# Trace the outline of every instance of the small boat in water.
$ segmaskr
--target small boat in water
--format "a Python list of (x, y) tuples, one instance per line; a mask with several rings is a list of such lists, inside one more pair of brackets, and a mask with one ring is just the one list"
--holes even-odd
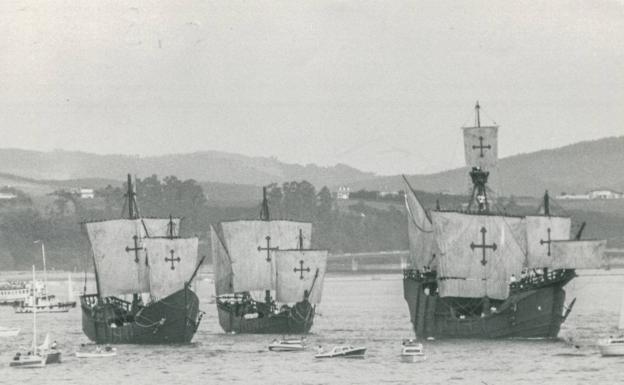
[(606, 340), (599, 343), (598, 345), (600, 352), (602, 356), (624, 356), (624, 337), (621, 336), (616, 338), (611, 337)]
[(411, 363), (425, 361), (426, 357), (424, 353), (423, 345), (415, 340), (410, 339), (408, 340), (404, 340), (402, 344), (401, 361), (404, 362)]
[(281, 339), (282, 340), (275, 339), (269, 346), (269, 351), (283, 352), (298, 351), (302, 351), (306, 349), (305, 341), (305, 337), (301, 338), (297, 338)]
[(14, 328), (0, 327), (0, 337), (13, 337), (18, 335), (20, 330), (20, 328)]
[(364, 358), (366, 350), (366, 347), (355, 347), (348, 345), (341, 346), (336, 346), (331, 350), (325, 353), (320, 347), (318, 352), (315, 356), (315, 358), (333, 358), (337, 357), (352, 358)]
[(103, 348), (97, 346), (94, 351), (81, 350), (76, 352), (75, 355), (78, 358), (99, 358), (117, 356), (117, 349), (108, 345)]
[[(33, 334), (32, 351), (30, 351), (26, 354), (17, 353), (13, 358), (9, 364), (10, 367), (19, 368), (35, 368), (44, 367), (48, 364), (57, 363), (61, 363), (61, 352), (57, 349), (56, 342), (50, 343), (50, 339), (49, 334), (47, 334), (43, 343), (39, 347), (37, 344), (37, 318), (36, 320), (37, 309), (35, 308), (33, 312)], [(35, 282), (35, 265), (32, 266), (33, 286)]]

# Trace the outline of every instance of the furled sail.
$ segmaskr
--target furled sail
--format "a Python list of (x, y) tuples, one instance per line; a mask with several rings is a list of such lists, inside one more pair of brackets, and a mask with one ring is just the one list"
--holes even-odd
[(326, 270), (328, 252), (325, 250), (278, 250), (273, 252), (275, 259), (277, 274), (276, 296), (278, 301), (284, 303), (294, 303), (303, 300), (306, 292), (309, 294), (308, 301), (314, 304), (320, 303), (322, 294), (324, 277)]
[(222, 241), (219, 237), (215, 229), (211, 225), (211, 234), (212, 256), (214, 267), (214, 278), (216, 295), (229, 294), (227, 293), (234, 293), (232, 279), (233, 279), (232, 266), (229, 255)]
[(488, 171), (494, 170), (498, 159), (497, 155), (498, 147), (497, 142), (498, 126), (483, 126), (481, 127), (463, 127), (466, 166), (471, 167), (479, 167), (483, 170)]
[(567, 217), (545, 216), (526, 216), (526, 223), (527, 253), (527, 266), (530, 268), (539, 268), (551, 266), (552, 261), (552, 241), (570, 240), (571, 219)]
[(186, 281), (189, 280), (197, 266), (198, 244), (198, 238), (144, 238), (143, 244), (149, 265), (149, 291), (153, 300), (160, 300), (184, 288)]
[(521, 246), (522, 240), (518, 238), (519, 229), (523, 227), (523, 218), (489, 215), (475, 215), (453, 212), (432, 211), (432, 219), (435, 240), (440, 251), (438, 270), (440, 297), (488, 297), (496, 299), (505, 299), (509, 292), (509, 282), (512, 275), (519, 276), (526, 256)]
[(604, 253), (606, 246), (606, 240), (570, 240), (566, 241), (553, 241), (551, 245), (552, 262), (549, 267), (555, 269), (593, 269), (600, 268), (603, 263)]
[(275, 289), (274, 259), (270, 257), (270, 251), (276, 249), (292, 249), (299, 248), (299, 235), (301, 230), (303, 245), (303, 249), (310, 248), (311, 231), (312, 227), (310, 223), (281, 220), (264, 221), (260, 220), (241, 220), (221, 223), (225, 246), (231, 260), (232, 271), (233, 275), (232, 284), (235, 292)]
[(411, 266), (418, 269), (421, 269), (426, 266), (430, 266), (437, 263), (433, 257), (434, 253), (433, 228), (429, 215), (421, 204), (409, 183), (405, 180), (407, 187), (405, 195), (405, 203), (408, 219), (408, 233), (410, 253), (410, 258)]

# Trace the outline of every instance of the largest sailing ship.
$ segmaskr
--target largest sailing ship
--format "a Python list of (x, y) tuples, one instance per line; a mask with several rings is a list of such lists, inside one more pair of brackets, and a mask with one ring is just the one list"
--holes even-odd
[(271, 220), (265, 187), (260, 219), (256, 220), (242, 220), (221, 222), (219, 232), (212, 228), (212, 241), (215, 281), (216, 300), (220, 325), (226, 332), (247, 333), (299, 334), (308, 332), (313, 324), (316, 307), (321, 299), (327, 259), (327, 250), (310, 250), (312, 227), (311, 223), (283, 220)]
[(475, 126), (463, 128), (465, 154), (472, 190), (470, 201), (462, 210), (452, 211), (437, 209), (429, 211), (424, 208), (407, 180), (406, 201), (410, 250), (410, 268), (404, 271), (404, 295), (416, 335), (420, 338), (555, 338), (571, 310), (575, 300), (566, 306), (564, 286), (576, 276), (576, 269), (600, 267), (606, 242), (602, 240), (581, 240), (582, 227), (575, 237), (571, 237), (571, 218), (552, 215), (547, 192), (539, 214), (526, 216), (510, 215), (495, 209), (494, 191), (488, 187), (488, 178), (496, 176), (498, 126), (481, 126), (477, 102)]
[[(82, 329), (89, 339), (98, 343), (150, 344), (161, 343), (183, 343), (190, 342), (200, 323), (202, 314), (199, 310), (199, 300), (190, 285), (204, 259), (198, 262), (198, 237), (182, 238), (177, 234), (181, 220), (177, 218), (144, 218), (140, 216), (130, 175), (128, 175), (127, 198), (128, 218), (83, 223), (91, 245), (97, 289), (97, 294), (85, 294), (80, 297), (82, 312)], [(131, 301), (122, 299), (121, 295), (133, 297)]]

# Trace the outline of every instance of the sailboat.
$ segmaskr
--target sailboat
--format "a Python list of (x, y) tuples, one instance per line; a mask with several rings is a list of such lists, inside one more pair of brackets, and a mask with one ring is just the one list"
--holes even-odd
[[(56, 346), (50, 346), (50, 337), (47, 333), (43, 344), (39, 346), (37, 344), (37, 308), (35, 307), (32, 312), (33, 316), (33, 335), (32, 350), (26, 354), (17, 353), (9, 364), (10, 367), (20, 368), (43, 367), (48, 364), (56, 363), (60, 363), (61, 357), (61, 352), (56, 349)], [(33, 287), (35, 287), (35, 267), (33, 264), (32, 269)]]
[(14, 309), (15, 313), (31, 313), (35, 310), (40, 313), (48, 313), (67, 312), (76, 306), (76, 302), (71, 300), (71, 298), (64, 302), (57, 299), (54, 295), (50, 295), (48, 291), (48, 286), (45, 247), (43, 241), (37, 241), (34, 243), (41, 243), (41, 249), (43, 264), (44, 282), (43, 287), (43, 291), (39, 292), (35, 290), (31, 291), (25, 299), (14, 305)]
[(425, 209), (407, 180), (406, 202), (410, 251), (410, 267), (404, 271), (404, 295), (416, 336), (422, 338), (556, 338), (562, 324), (570, 313), (575, 300), (566, 305), (564, 286), (576, 276), (576, 269), (601, 267), (606, 240), (581, 240), (583, 225), (575, 237), (571, 237), (571, 218), (554, 215), (550, 209), (549, 195), (545, 193), (541, 211), (535, 215), (510, 215), (495, 209), (495, 191), (488, 187), (490, 172), (496, 177), (498, 126), (481, 126), (478, 102), (475, 108), (475, 126), (463, 128), (465, 154), (471, 185), (471, 198), (462, 210)]
[(312, 227), (311, 223), (283, 220), (274, 220), (270, 218), (265, 188), (264, 188), (260, 220), (243, 220), (220, 222), (219, 234), (215, 228), (211, 228), (211, 237), (215, 270), (215, 292), (220, 325), (227, 333), (257, 333), (296, 334), (307, 333), (312, 326), (317, 305), (321, 300), (324, 279), (327, 261), (327, 251), (310, 249)]
[[(82, 329), (89, 339), (99, 344), (123, 344), (189, 343), (193, 337), (200, 323), (203, 313), (199, 311), (199, 299), (190, 286), (204, 259), (198, 260), (198, 237), (182, 238), (177, 234), (181, 220), (177, 218), (144, 218), (140, 215), (131, 178), (128, 174), (127, 197), (128, 218), (83, 223), (91, 246), (96, 283), (97, 293), (80, 295), (82, 314)], [(121, 296), (132, 296), (131, 300), (122, 299)]]

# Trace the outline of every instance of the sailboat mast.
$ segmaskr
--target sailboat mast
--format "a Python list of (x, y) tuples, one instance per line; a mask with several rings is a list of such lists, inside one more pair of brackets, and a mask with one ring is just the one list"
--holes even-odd
[(33, 263), (32, 268), (32, 279), (33, 301), (33, 354), (36, 355), (37, 343), (37, 335), (36, 322), (37, 304), (35, 292), (35, 281), (36, 283), (35, 276), (35, 266)]
[(43, 263), (44, 278), (45, 296), (47, 300), (49, 298), (48, 291), (47, 271), (46, 265), (45, 248), (44, 243), (45, 242), (41, 241), (41, 248)]

